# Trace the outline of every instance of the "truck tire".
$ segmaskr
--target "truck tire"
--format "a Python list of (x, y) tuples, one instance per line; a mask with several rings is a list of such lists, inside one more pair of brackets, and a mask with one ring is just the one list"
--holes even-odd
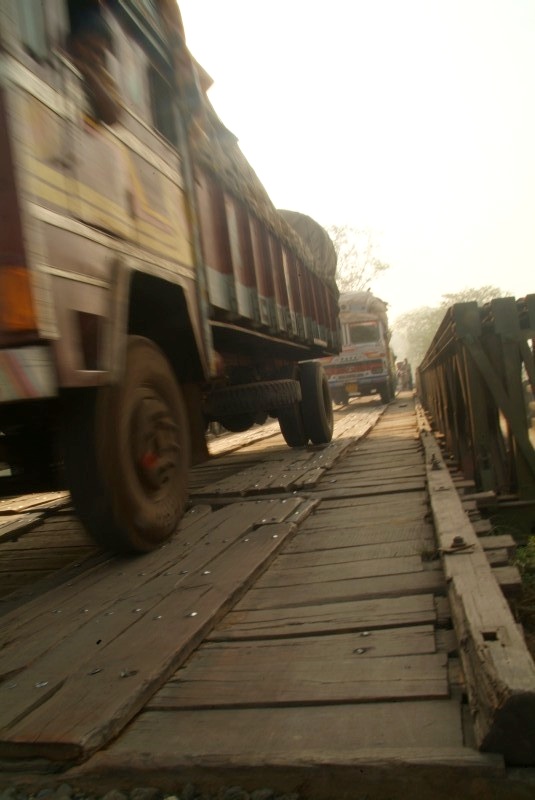
[(285, 440), (286, 444), (290, 447), (303, 447), (308, 443), (309, 437), (306, 433), (302, 414), (301, 403), (294, 402), (292, 405), (283, 407), (279, 410), (277, 415), (281, 432)]
[(256, 416), (251, 413), (244, 413), (222, 418), (219, 422), (228, 432), (243, 432), (251, 428), (255, 423)]
[(65, 458), (74, 505), (82, 521), (99, 544), (108, 549), (123, 552), (146, 552), (156, 548), (176, 531), (186, 503), (190, 460), (190, 446), (187, 414), (181, 392), (168, 361), (158, 347), (148, 339), (129, 336), (124, 377), (118, 385), (74, 392), (68, 405), (65, 444)]
[(323, 367), (317, 362), (311, 361), (300, 363), (300, 380), (302, 396), (301, 406), (305, 431), (309, 439), (315, 444), (324, 444), (330, 442), (332, 438), (334, 425), (332, 401), (327, 379)]
[(393, 393), (390, 381), (388, 383), (380, 387), (380, 395), (382, 403), (385, 404), (389, 403), (393, 398)]
[(338, 405), (347, 405), (349, 401), (349, 396), (345, 388), (345, 387), (330, 388), (332, 401)]
[(231, 386), (215, 390), (208, 397), (205, 408), (205, 412), (208, 417), (224, 423), (224, 417), (234, 417), (245, 414), (255, 414), (262, 411), (269, 411), (287, 406), (301, 399), (301, 391), (298, 381), (287, 379), (277, 380)]

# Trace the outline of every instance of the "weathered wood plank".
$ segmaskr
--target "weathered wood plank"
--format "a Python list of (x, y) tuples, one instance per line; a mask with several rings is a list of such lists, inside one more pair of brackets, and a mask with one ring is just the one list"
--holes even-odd
[[(288, 764), (316, 759), (323, 765), (335, 763), (349, 765), (365, 751), (373, 748), (377, 757), (384, 752), (386, 764), (388, 750), (400, 752), (399, 748), (413, 748), (420, 760), (428, 748), (462, 748), (463, 740), (459, 703), (450, 699), (397, 703), (377, 703), (370, 706), (359, 704), (306, 707), (192, 711), (183, 710), (178, 713), (150, 711), (142, 713), (108, 750), (94, 758), (90, 769), (102, 771), (107, 766), (113, 774), (120, 763), (132, 767), (144, 761), (148, 742), (159, 741), (159, 756), (174, 766), (197, 764), (200, 770), (216, 763), (220, 766), (246, 762), (258, 766), (260, 753), (260, 765)], [(480, 757), (483, 763), (490, 757)]]
[(16, 572), (49, 571), (53, 571), (61, 568), (67, 564), (98, 550), (95, 545), (77, 546), (70, 546), (66, 544), (64, 547), (47, 546), (45, 550), (37, 548), (6, 551), (2, 548), (2, 561), (0, 567), (0, 575), (5, 577)]
[[(309, 519), (304, 527), (303, 533), (299, 533), (287, 546), (285, 553), (311, 552), (315, 550), (323, 550), (350, 547), (361, 547), (386, 545), (407, 542), (408, 544), (421, 545), (422, 549), (427, 550), (428, 543), (433, 539), (433, 528), (425, 523), (417, 523), (398, 525), (387, 522), (351, 527), (341, 524), (334, 528), (312, 525), (315, 520)], [(335, 519), (332, 524), (336, 526)]]
[(208, 441), (208, 447), (210, 454), (216, 455), (222, 453), (227, 453), (235, 449), (241, 448), (251, 443), (271, 437), (280, 436), (280, 428), (278, 422), (272, 422), (240, 434), (225, 434), (221, 437), (215, 438)]
[(17, 513), (22, 511), (52, 509), (67, 507), (70, 503), (70, 496), (68, 492), (62, 491), (34, 493), (1, 499), (0, 500), (0, 513), (4, 513), (8, 512)]
[(489, 565), (492, 566), (492, 570), (501, 590), (508, 599), (517, 595), (521, 592), (522, 584), (520, 573), (517, 567), (513, 565), (503, 566), (496, 566), (489, 561)]
[(18, 514), (4, 514), (0, 515), (0, 540), (2, 544), (7, 540), (22, 534), (40, 522), (45, 516), (45, 512), (25, 512)]
[(244, 639), (279, 638), (309, 635), (315, 633), (366, 631), (376, 629), (432, 623), (436, 621), (437, 617), (433, 595), (417, 595), (392, 599), (386, 598), (291, 608), (262, 610), (258, 611), (230, 611), (216, 628), (207, 636), (208, 640), (219, 641)]
[(435, 632), (432, 624), (403, 627), (391, 626), (387, 628), (357, 632), (334, 632), (328, 635), (312, 635), (272, 640), (261, 637), (255, 640), (232, 640), (210, 637), (192, 657), (186, 666), (177, 671), (171, 680), (182, 681), (185, 675), (192, 677), (199, 668), (204, 674), (209, 668), (211, 663), (218, 672), (218, 665), (223, 663), (224, 669), (236, 662), (248, 664), (251, 670), (251, 675), (261, 679), (262, 672), (257, 669), (257, 663), (266, 669), (280, 665), (296, 661), (308, 662), (325, 660), (326, 655), (334, 660), (351, 658), (356, 664), (363, 659), (428, 654), (437, 652)]
[[(295, 566), (289, 566), (286, 559), (282, 565), (278, 561), (271, 566), (270, 570), (257, 581), (256, 588), (282, 588), (286, 589), (312, 583), (316, 585), (337, 581), (341, 583), (355, 581), (362, 578), (408, 574), (414, 574), (422, 570), (422, 559), (418, 556), (407, 556), (397, 558), (348, 561), (341, 563), (318, 564), (303, 567)], [(299, 562), (301, 555), (294, 558)]]
[(334, 499), (324, 498), (320, 507), (324, 510), (347, 508), (358, 508), (365, 512), (367, 506), (380, 506), (384, 509), (384, 513), (388, 515), (390, 510), (397, 511), (398, 508), (403, 510), (404, 506), (410, 506), (418, 509), (419, 514), (422, 506), (428, 507), (427, 492), (411, 492), (405, 497), (399, 494), (385, 493), (380, 496), (374, 495), (364, 495), (363, 497), (353, 496), (342, 497)]
[[(373, 477), (357, 477), (346, 473), (336, 476), (329, 474), (322, 476), (317, 487), (321, 490), (325, 490), (327, 486), (335, 484), (338, 490), (355, 488), (359, 490), (367, 488), (375, 490), (383, 488), (386, 493), (393, 492), (400, 486), (406, 487), (409, 481), (420, 489), (425, 489), (425, 478), (422, 476), (414, 476), (408, 472), (402, 477), (395, 477), (389, 478), (377, 472)], [(412, 491), (411, 487), (408, 491)]]
[[(5, 616), (0, 641), (0, 674), (4, 675), (21, 670), (32, 664), (71, 636), (81, 635), (86, 627), (103, 627), (102, 615), (106, 617), (106, 625), (111, 639), (133, 624), (131, 616), (118, 614), (118, 608), (146, 607), (149, 603), (156, 604), (162, 598), (180, 588), (189, 576), (210, 569), (211, 561), (235, 542), (239, 541), (264, 520), (268, 522), (281, 521), (281, 517), (291, 517), (297, 500), (283, 505), (269, 502), (238, 504), (235, 508), (227, 507), (209, 515), (190, 512), (185, 520), (197, 519), (185, 528), (183, 537), (177, 536), (162, 549), (135, 559), (115, 559), (77, 577), (70, 584), (64, 584), (48, 595), (41, 596)], [(61, 624), (50, 625), (51, 620), (59, 619), (61, 614)]]
[(511, 535), (481, 536), (475, 524), (473, 525), (474, 529), (479, 536), (481, 545), (487, 554), (494, 550), (505, 550), (509, 558), (513, 557), (517, 548), (517, 544)]
[(319, 536), (312, 537), (316, 543), (310, 541), (312, 536), (302, 535), (297, 550), (293, 541), (292, 547), (278, 557), (276, 566), (280, 569), (293, 568), (298, 565), (301, 569), (356, 561), (365, 562), (369, 560), (414, 557), (420, 558), (436, 547), (434, 538), (416, 539), (364, 545), (336, 547), (328, 536), (318, 543)]
[[(157, 581), (150, 595), (138, 595), (140, 606), (133, 606), (131, 597), (114, 605), (115, 618), (110, 615), (93, 618), (92, 624), (83, 626), (17, 676), (17, 691), (4, 692), (0, 709), (0, 756), (11, 757), (39, 753), (54, 758), (79, 758), (100, 747), (116, 735), (143, 706), (154, 692), (201, 642), (205, 634), (253, 582), (259, 572), (293, 530), (293, 524), (265, 525), (243, 537), (243, 532), (238, 533), (233, 544), (211, 560), (209, 571), (188, 575), (174, 588), (170, 579), (166, 590)], [(137, 563), (131, 567), (130, 581), (135, 580), (138, 568)]]
[(440, 594), (445, 593), (445, 582), (441, 573), (436, 571), (424, 571), (415, 573), (368, 577), (355, 580), (323, 582), (317, 585), (304, 585), (289, 587), (282, 592), (277, 588), (252, 588), (236, 606), (236, 610), (251, 610), (285, 608), (290, 606), (313, 605), (324, 603), (340, 602), (378, 598), (389, 598), (409, 595), (435, 593)]
[[(376, 454), (373, 448), (363, 451), (362, 444), (358, 444), (347, 453), (345, 458), (336, 468), (346, 472), (351, 467), (355, 467), (358, 471), (375, 470), (379, 470), (385, 466), (385, 454), (382, 452)], [(391, 453), (388, 456), (388, 465), (395, 468), (400, 467), (406, 464), (409, 466), (420, 466), (422, 463), (422, 456), (421, 449), (417, 448), (408, 453), (407, 452)]]
[(348, 528), (356, 530), (381, 526), (390, 528), (414, 525), (416, 529), (427, 517), (427, 507), (409, 504), (403, 505), (399, 508), (386, 506), (382, 507), (378, 504), (358, 506), (341, 505), (338, 510), (324, 507), (329, 501), (322, 500), (316, 513), (309, 523), (310, 529), (317, 528), (336, 529), (341, 530)]
[(337, 476), (345, 475), (350, 476), (359, 481), (363, 479), (370, 479), (376, 476), (386, 479), (406, 478), (407, 476), (416, 477), (425, 477), (425, 468), (422, 462), (421, 454), (411, 462), (407, 459), (403, 459), (398, 466), (393, 465), (390, 459), (388, 461), (389, 466), (385, 467), (384, 462), (379, 461), (372, 465), (367, 465), (363, 464), (362, 460), (357, 458), (347, 458), (331, 472)]
[(394, 485), (390, 484), (386, 484), (377, 486), (366, 486), (361, 488), (357, 486), (353, 486), (343, 487), (339, 489), (334, 484), (333, 488), (321, 488), (316, 491), (315, 496), (322, 499), (328, 499), (353, 498), (374, 495), (380, 495), (389, 496), (396, 493), (415, 492), (421, 491), (425, 486), (425, 481), (421, 480), (412, 480), (408, 480)]
[(430, 699), (449, 696), (447, 676), (447, 658), (446, 654), (403, 655), (387, 658), (364, 658), (357, 653), (350, 657), (331, 659), (326, 651), (316, 659), (299, 659), (296, 655), (283, 664), (275, 658), (262, 659), (255, 648), (247, 648), (242, 644), (243, 652), (227, 666), (224, 652), (206, 647), (201, 648), (186, 666), (155, 695), (146, 707), (151, 710), (190, 708), (238, 708), (286, 705), (290, 704), (309, 705), (324, 703), (378, 702), (386, 700)]

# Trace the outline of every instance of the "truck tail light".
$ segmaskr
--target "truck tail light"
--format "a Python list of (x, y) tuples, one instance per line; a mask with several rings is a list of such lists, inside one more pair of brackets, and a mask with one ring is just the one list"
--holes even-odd
[(37, 325), (30, 281), (30, 272), (23, 266), (0, 266), (0, 332), (29, 332), (37, 330)]

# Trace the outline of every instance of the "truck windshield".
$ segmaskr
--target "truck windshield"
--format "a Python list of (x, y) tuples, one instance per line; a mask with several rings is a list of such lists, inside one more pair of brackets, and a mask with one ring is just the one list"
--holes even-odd
[(349, 325), (349, 340), (351, 344), (358, 344), (376, 342), (379, 340), (379, 329), (378, 322), (367, 322)]

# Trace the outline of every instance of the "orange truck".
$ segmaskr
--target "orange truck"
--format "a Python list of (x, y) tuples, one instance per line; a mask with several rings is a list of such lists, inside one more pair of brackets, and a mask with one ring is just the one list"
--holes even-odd
[(384, 404), (393, 399), (396, 387), (396, 371), (394, 355), (390, 343), (391, 334), (389, 329), (386, 303), (368, 291), (342, 293), (339, 300), (342, 343), (342, 351), (337, 355), (322, 359), (333, 401), (338, 404), (346, 404), (351, 396), (365, 396), (378, 394)]
[(175, 531), (187, 503), (189, 466), (207, 457), (205, 431), (212, 420), (235, 432), (275, 417), (289, 446), (328, 442), (332, 435), (332, 406), (325, 374), (316, 360), (341, 348), (333, 246), (323, 228), (304, 215), (279, 213), (207, 98), (210, 79), (187, 49), (180, 13), (174, 0), (46, 0), (0, 0), (0, 473), (9, 493), (22, 486), (67, 486), (82, 521), (100, 543), (113, 550), (141, 552), (155, 548)]

